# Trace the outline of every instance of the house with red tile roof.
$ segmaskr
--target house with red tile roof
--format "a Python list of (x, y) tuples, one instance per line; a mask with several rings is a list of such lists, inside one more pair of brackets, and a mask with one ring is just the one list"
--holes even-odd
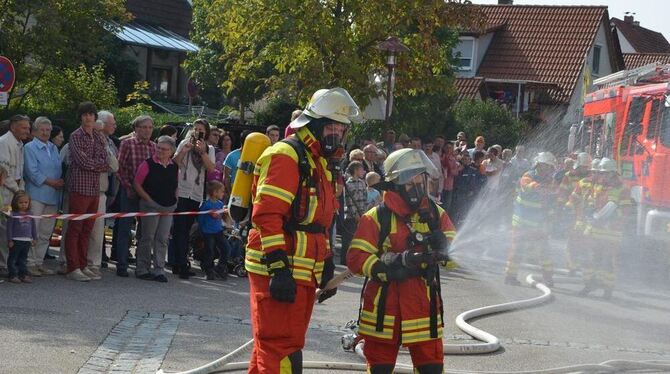
[(667, 40), (661, 33), (642, 27), (639, 22), (635, 20), (633, 15), (625, 15), (623, 20), (616, 18), (611, 18), (611, 24), (617, 34), (621, 47), (622, 53), (640, 53), (644, 54), (661, 53), (670, 53), (670, 44)]
[(634, 69), (652, 63), (670, 63), (670, 43), (661, 33), (642, 27), (638, 21), (634, 19), (634, 15), (626, 14), (623, 20), (612, 18), (610, 22), (613, 29), (616, 33), (620, 44), (626, 69)]
[(620, 47), (610, 27), (607, 6), (563, 6), (501, 5), (480, 5), (487, 18), (487, 26), (481, 31), (464, 31), (460, 33), (459, 43), (454, 50), (456, 58), (459, 98), (466, 98), (479, 95), (502, 102), (519, 115), (529, 111), (536, 111), (542, 119), (542, 114), (551, 111), (554, 116), (560, 110), (563, 124), (574, 123), (580, 119), (583, 94), (589, 90), (593, 79), (611, 74), (624, 68)]

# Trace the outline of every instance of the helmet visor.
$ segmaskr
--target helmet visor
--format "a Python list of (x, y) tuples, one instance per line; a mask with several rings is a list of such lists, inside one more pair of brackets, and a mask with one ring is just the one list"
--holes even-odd
[(416, 151), (412, 152), (408, 152), (396, 161), (389, 169), (386, 174), (385, 179), (390, 182), (400, 185), (408, 184), (417, 175), (425, 173), (432, 179), (439, 177), (439, 171), (430, 159), (426, 155), (423, 151)]

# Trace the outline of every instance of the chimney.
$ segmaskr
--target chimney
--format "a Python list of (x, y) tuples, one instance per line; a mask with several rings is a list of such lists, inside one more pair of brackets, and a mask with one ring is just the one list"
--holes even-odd
[(498, 5), (513, 5), (513, 0), (498, 0)]
[[(631, 12), (625, 12), (624, 18), (624, 22), (630, 24), (635, 24), (634, 17), (635, 13)], [(637, 25), (639, 25), (639, 21), (638, 20)]]

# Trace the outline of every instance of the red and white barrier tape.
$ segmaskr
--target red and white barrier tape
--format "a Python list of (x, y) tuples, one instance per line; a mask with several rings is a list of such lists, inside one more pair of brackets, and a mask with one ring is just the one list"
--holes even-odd
[[(182, 212), (138, 212), (116, 213), (102, 213), (58, 214), (28, 215), (28, 217), (37, 219), (44, 218), (67, 220), (75, 220), (73, 221), (103, 218), (125, 218), (136, 217), (157, 216), (198, 215), (214, 213), (218, 213), (218, 214), (227, 212), (227, 209), (221, 209), (217, 210), (198, 211)], [(6, 211), (4, 215), (9, 215)]]

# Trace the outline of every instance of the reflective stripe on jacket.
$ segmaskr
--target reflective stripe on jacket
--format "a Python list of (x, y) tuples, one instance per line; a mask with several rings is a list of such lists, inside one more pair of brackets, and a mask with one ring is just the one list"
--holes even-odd
[(551, 186), (551, 178), (541, 179), (533, 169), (525, 173), (520, 180), (517, 190), (517, 196), (514, 205), (514, 211), (512, 221), (513, 227), (519, 227), (535, 229), (542, 229), (545, 225), (547, 220), (549, 208), (549, 196), (547, 188)]
[(617, 206), (615, 214), (608, 218), (603, 222), (596, 222), (592, 220), (586, 225), (585, 234), (597, 239), (613, 241), (618, 241), (622, 240), (625, 221), (632, 206), (632, 201), (630, 197), (630, 190), (620, 182), (614, 185), (605, 185), (601, 183), (597, 183), (593, 185), (592, 192), (588, 197), (586, 201), (586, 211), (595, 213), (599, 211), (609, 202), (614, 202)]
[[(383, 317), (383, 331), (377, 331), (379, 301), (383, 284), (372, 279), (368, 281), (363, 292), (363, 305), (360, 318), (359, 333), (369, 339), (398, 342), (408, 344), (431, 340), (430, 333), (430, 298), (429, 285), (423, 277), (417, 276), (400, 281), (389, 282), (386, 296), (385, 313)], [(407, 242), (410, 232), (405, 221), (417, 232), (428, 235), (430, 231), (427, 223), (420, 223), (418, 213), (411, 213), (398, 193), (386, 191), (383, 198), (385, 206), (392, 212), (389, 233), (382, 245), (383, 248), (377, 248), (381, 228), (377, 208), (370, 209), (361, 219), (347, 254), (347, 265), (353, 273), (370, 277), (373, 265), (379, 261), (379, 257), (385, 252), (401, 253), (407, 249)], [(437, 207), (440, 228), (450, 241), (455, 237), (455, 230), (451, 221), (442, 208)], [(442, 337), (442, 320), (438, 313), (437, 319), (438, 339)], [(442, 301), (437, 299), (438, 309)], [(417, 246), (416, 251), (424, 250)]]
[(268, 276), (266, 265), (262, 263), (262, 258), (265, 254), (279, 249), (287, 252), (293, 276), (297, 283), (314, 286), (320, 282), (325, 259), (331, 255), (328, 232), (337, 204), (335, 197), (332, 176), (327, 167), (326, 159), (318, 155), (319, 144), (307, 128), (300, 128), (296, 134), (306, 146), (306, 155), (311, 166), (312, 176), (316, 182), (316, 188), (309, 188), (304, 183), (301, 187), (300, 217), (305, 217), (299, 224), (317, 224), (325, 228), (323, 233), (296, 231), (287, 232), (284, 226), (293, 214), (291, 206), (298, 190), (299, 178), (298, 156), (292, 146), (283, 142), (278, 142), (264, 151), (256, 164), (252, 189), (253, 208), (252, 219), (252, 228), (249, 234), (244, 267), (250, 272), (261, 275)]

